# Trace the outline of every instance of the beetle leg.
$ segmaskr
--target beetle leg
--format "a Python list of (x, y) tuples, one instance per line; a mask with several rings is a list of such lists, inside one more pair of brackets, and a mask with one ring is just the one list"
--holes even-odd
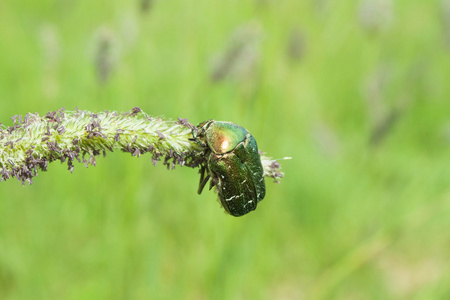
[(202, 166), (199, 172), (201, 174), (200, 179), (198, 191), (198, 194), (201, 194), (204, 187), (208, 181), (210, 177), (209, 173), (205, 178), (206, 167), (204, 166)]
[(218, 181), (218, 179), (216, 178), (212, 178), (210, 182), (210, 185), (209, 190), (210, 190), (215, 186), (217, 185)]

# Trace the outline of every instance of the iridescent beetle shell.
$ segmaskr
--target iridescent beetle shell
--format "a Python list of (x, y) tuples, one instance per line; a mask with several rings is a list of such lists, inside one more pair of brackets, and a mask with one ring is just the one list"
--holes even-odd
[(205, 162), (200, 171), (201, 175), (198, 192), (200, 194), (209, 179), (211, 178), (210, 187), (217, 186), (220, 201), (225, 210), (230, 214), (234, 216), (242, 216), (256, 209), (258, 202), (262, 200), (265, 195), (265, 188), (264, 173), (259, 154), (256, 141), (252, 135), (244, 128), (234, 123), (210, 120), (201, 123), (198, 127), (199, 131), (194, 136), (195, 140), (207, 148)]

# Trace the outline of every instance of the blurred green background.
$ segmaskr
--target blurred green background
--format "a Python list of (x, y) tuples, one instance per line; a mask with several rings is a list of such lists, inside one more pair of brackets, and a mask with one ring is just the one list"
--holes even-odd
[(0, 184), (0, 299), (376, 299), (450, 299), (450, 1), (394, 0), (329, 1), (245, 0), (130, 1), (0, 0), (0, 122), (11, 126), (10, 116), (32, 112), (44, 113), (63, 107), (98, 111), (107, 110), (127, 111), (138, 105), (149, 115), (188, 118), (194, 125), (210, 118), (235, 122), (247, 128), (256, 137), (260, 149), (275, 158), (289, 156), (294, 159), (280, 162), (286, 175), (278, 185), (267, 179), (267, 195), (256, 211), (238, 219), (225, 214), (212, 191), (197, 196), (198, 171), (182, 167), (170, 172), (160, 163), (154, 168), (148, 155), (138, 159), (117, 151), (98, 161), (95, 168), (77, 164), (72, 175), (58, 162), (34, 179), (34, 185), (22, 187), (14, 178)]

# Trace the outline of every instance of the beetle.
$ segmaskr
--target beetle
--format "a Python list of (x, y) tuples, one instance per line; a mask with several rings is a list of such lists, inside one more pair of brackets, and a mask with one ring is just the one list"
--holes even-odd
[(209, 179), (211, 179), (209, 190), (216, 185), (218, 192), (220, 201), (226, 212), (236, 217), (244, 215), (256, 209), (257, 205), (265, 196), (265, 188), (264, 173), (256, 141), (252, 135), (244, 128), (236, 124), (229, 122), (210, 120), (201, 123), (197, 126), (197, 130), (192, 132), (195, 141), (206, 149), (204, 155), (204, 162), (201, 164), (198, 194), (201, 194)]

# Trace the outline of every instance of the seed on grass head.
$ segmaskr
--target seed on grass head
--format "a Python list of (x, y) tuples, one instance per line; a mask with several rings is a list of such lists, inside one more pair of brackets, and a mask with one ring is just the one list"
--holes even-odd
[(159, 139), (160, 140), (165, 139), (165, 136), (158, 130), (156, 130), (157, 135), (158, 133)]
[(140, 151), (138, 148), (136, 148), (133, 153), (132, 156), (139, 157), (140, 157), (141, 152)]
[(60, 150), (56, 142), (47, 142), (48, 149), (51, 151), (54, 151), (58, 153), (61, 153), (61, 148)]
[(65, 127), (64, 126), (60, 126), (57, 130), (57, 131), (61, 136), (65, 131)]
[(9, 119), (13, 120), (13, 123), (15, 126), (16, 122), (16, 121), (18, 117), (18, 115), (15, 115)]
[(117, 142), (119, 142), (120, 138), (120, 133), (116, 133), (114, 137), (114, 140)]
[(73, 173), (74, 167), (74, 166), (71, 160), (70, 162), (69, 160), (68, 165), (68, 170), (72, 173)]
[(92, 154), (89, 158), (89, 164), (94, 165), (92, 166), (96, 166), (96, 161), (94, 156)]
[(10, 146), (12, 150), (13, 148), (14, 150), (14, 146), (13, 141), (8, 141), (10, 142), (6, 142), (5, 145), (6, 146)]
[(65, 108), (65, 107), (62, 108), (58, 110), (58, 111), (62, 119), (63, 118), (65, 117), (65, 112), (64, 114)]
[(139, 113), (143, 111), (139, 108), (141, 107), (135, 107), (131, 109), (131, 116), (135, 116)]
[(271, 168), (274, 168), (275, 169), (280, 167), (280, 165), (275, 159), (271, 164)]
[(183, 119), (179, 117), (178, 118), (178, 123), (184, 126), (185, 126), (190, 129), (193, 129), (195, 126), (190, 123), (189, 123), (187, 118)]

